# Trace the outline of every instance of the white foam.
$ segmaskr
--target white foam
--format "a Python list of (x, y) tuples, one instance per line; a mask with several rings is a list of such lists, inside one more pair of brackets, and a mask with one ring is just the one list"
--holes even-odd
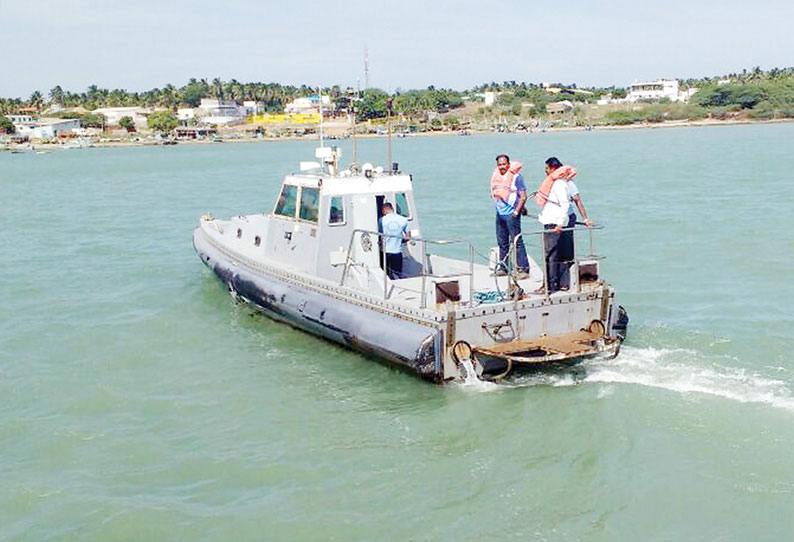
[[(681, 348), (676, 349), (623, 347), (618, 357), (614, 359), (589, 360), (570, 373), (541, 373), (525, 376), (514, 376), (498, 384), (481, 381), (474, 375), (459, 383), (460, 387), (472, 391), (487, 392), (509, 387), (551, 386), (556, 387), (577, 386), (590, 383), (637, 385), (669, 390), (685, 395), (704, 395), (723, 398), (743, 403), (763, 404), (794, 412), (794, 394), (784, 381), (750, 372), (746, 369), (712, 363), (707, 366), (702, 352)], [(616, 391), (613, 385), (598, 390), (598, 398), (607, 398)]]
[(500, 389), (500, 386), (495, 383), (481, 380), (478, 376), (470, 359), (467, 358), (461, 361), (462, 371), (464, 378), (462, 381), (458, 379), (457, 383), (459, 387), (467, 391), (480, 392), (487, 392)]
[(683, 394), (702, 394), (720, 397), (740, 402), (765, 404), (794, 412), (794, 396), (784, 381), (752, 373), (745, 369), (713, 365), (709, 367), (699, 366), (696, 352), (685, 349), (666, 349), (625, 347), (615, 360), (594, 361), (587, 364), (583, 382), (633, 384), (665, 389)]
[(572, 387), (580, 384), (581, 380), (576, 373), (549, 373), (539, 372), (539, 373), (528, 375), (512, 376), (501, 385), (508, 387), (522, 387), (541, 386), (564, 387)]

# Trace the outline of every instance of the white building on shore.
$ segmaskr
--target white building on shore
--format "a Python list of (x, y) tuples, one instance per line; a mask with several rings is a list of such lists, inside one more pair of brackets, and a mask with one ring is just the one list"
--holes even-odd
[(178, 108), (177, 113), (177, 119), (182, 122), (186, 122), (195, 120), (196, 116), (196, 112), (197, 108), (187, 107), (189, 108)]
[(12, 120), (17, 134), (21, 136), (26, 136), (31, 139), (49, 139), (61, 136), (73, 136), (80, 128), (80, 123), (78, 119), (42, 118), (38, 120), (31, 120), (16, 122)]
[(244, 113), (246, 116), (251, 115), (259, 115), (265, 112), (265, 106), (263, 102), (259, 101), (251, 100), (247, 100), (243, 102)]
[(690, 89), (683, 91), (680, 88), (678, 80), (659, 79), (659, 80), (647, 82), (635, 82), (630, 85), (626, 101), (633, 103), (642, 100), (652, 100), (656, 101), (664, 99), (675, 101), (687, 102), (697, 89)]
[(27, 114), (10, 114), (5, 117), (15, 125), (18, 124), (31, 123), (35, 122), (34, 116)]
[(98, 108), (92, 113), (101, 114), (105, 117), (107, 126), (118, 126), (122, 117), (130, 117), (134, 122), (136, 129), (142, 129), (147, 127), (147, 120), (152, 111), (143, 107), (134, 106), (130, 107), (112, 107)]
[(202, 98), (200, 106), (196, 108), (195, 117), (205, 124), (227, 126), (242, 123), (245, 117), (244, 110), (234, 101), (211, 98)]
[(665, 99), (675, 102), (680, 102), (687, 103), (691, 97), (697, 92), (698, 88), (690, 88), (685, 90), (681, 90), (678, 80), (659, 79), (659, 80), (647, 82), (640, 82), (636, 81), (629, 85), (629, 90), (625, 98), (613, 98), (611, 93), (605, 95), (597, 101), (597, 105), (604, 105), (634, 103), (644, 100), (647, 101), (659, 101)]
[(301, 97), (296, 99), (285, 106), (285, 113), (311, 114), (319, 112), (321, 101), (324, 113), (329, 113), (331, 110), (331, 105), (330, 96), (324, 94), (321, 99), (317, 94), (309, 96)]

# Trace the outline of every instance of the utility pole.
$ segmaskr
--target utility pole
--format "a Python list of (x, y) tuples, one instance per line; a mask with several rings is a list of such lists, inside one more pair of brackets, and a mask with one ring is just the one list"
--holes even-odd
[(322, 87), (318, 85), (319, 113), (319, 141), (321, 149), (324, 145), (323, 136), (323, 114), (322, 91)]
[(360, 92), (360, 83), (357, 79), (357, 88), (355, 93), (355, 97), (350, 97), (349, 105), (352, 111), (352, 159), (352, 164), (355, 169), (357, 169), (357, 152), (356, 129), (357, 101), (358, 103)]

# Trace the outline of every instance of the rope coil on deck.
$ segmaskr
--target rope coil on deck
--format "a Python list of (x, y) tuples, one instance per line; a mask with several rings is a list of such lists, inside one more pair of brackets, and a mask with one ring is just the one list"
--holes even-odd
[(485, 291), (481, 292), (479, 291), (473, 292), (473, 300), (472, 300), (475, 305), (485, 304), (500, 303), (506, 301), (506, 296), (503, 292), (495, 290), (490, 291)]

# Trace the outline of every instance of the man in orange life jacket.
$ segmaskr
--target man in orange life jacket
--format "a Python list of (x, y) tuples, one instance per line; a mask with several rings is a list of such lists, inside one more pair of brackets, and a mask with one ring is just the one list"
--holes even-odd
[(549, 275), (548, 282), (550, 293), (560, 290), (567, 291), (570, 285), (570, 268), (575, 258), (573, 229), (576, 225), (575, 204), (583, 218), (585, 225), (589, 227), (593, 224), (588, 216), (576, 185), (573, 179), (578, 172), (572, 165), (565, 166), (555, 157), (550, 157), (545, 162), (545, 171), (547, 176), (536, 194), (536, 202), (544, 207), (539, 216), (539, 220), (547, 231), (544, 235), (544, 250)]
[(508, 263), (508, 257), (511, 245), (515, 242), (516, 246), (517, 272), (517, 278), (521, 279), (529, 277), (529, 265), (524, 244), (523, 238), (515, 239), (521, 232), (521, 213), (527, 198), (526, 187), (522, 176), (519, 172), (522, 165), (519, 161), (511, 165), (508, 155), (501, 154), (496, 157), (497, 164), (492, 176), (490, 186), (492, 197), (495, 203), (496, 215), (495, 223), (500, 262), (496, 269), (496, 275), (507, 275)]

